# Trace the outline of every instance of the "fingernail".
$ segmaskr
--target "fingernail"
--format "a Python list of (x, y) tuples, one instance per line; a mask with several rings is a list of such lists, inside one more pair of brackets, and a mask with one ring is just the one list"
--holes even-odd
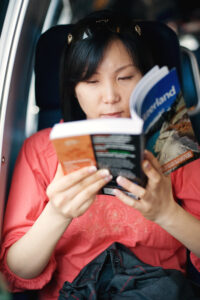
[(116, 180), (118, 184), (122, 184), (126, 181), (125, 180), (122, 176), (118, 176)]
[(143, 167), (148, 170), (148, 168), (149, 170), (151, 166), (150, 165), (148, 161), (144, 161), (143, 163)]
[(88, 169), (89, 174), (90, 173), (93, 173), (97, 171), (97, 170), (96, 166), (90, 166)]
[(104, 179), (106, 182), (110, 182), (108, 181), (112, 180), (113, 176), (111, 175), (106, 176)]
[(114, 188), (113, 192), (115, 196), (120, 196), (121, 194), (121, 192), (119, 190), (115, 189)]
[(102, 177), (106, 177), (110, 175), (110, 174), (109, 170), (105, 169), (101, 169), (103, 170), (100, 170), (100, 174)]

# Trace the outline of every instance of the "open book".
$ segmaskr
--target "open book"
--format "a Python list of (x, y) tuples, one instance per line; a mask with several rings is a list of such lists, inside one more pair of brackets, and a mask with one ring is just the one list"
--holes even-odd
[(141, 162), (143, 158), (143, 152), (145, 148), (151, 151), (158, 159), (162, 167), (163, 173), (167, 174), (189, 162), (200, 157), (200, 148), (196, 139), (187, 111), (180, 87), (177, 74), (176, 69), (169, 71), (167, 67), (160, 68), (156, 65), (139, 81), (132, 93), (130, 99), (130, 110), (131, 118), (94, 119), (55, 124), (51, 132), (50, 137), (57, 153), (58, 159), (61, 163), (65, 173), (69, 173), (81, 167), (89, 165), (95, 165), (99, 168), (108, 168), (113, 176), (113, 180), (104, 187), (103, 192), (106, 194), (113, 194), (113, 189), (117, 185), (115, 180), (118, 175), (122, 175), (139, 184), (145, 185), (145, 177), (141, 169)]

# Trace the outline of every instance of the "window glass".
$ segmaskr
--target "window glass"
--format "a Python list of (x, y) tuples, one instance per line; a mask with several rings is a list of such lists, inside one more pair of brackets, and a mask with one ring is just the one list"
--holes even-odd
[(0, 3), (0, 37), (1, 35), (3, 24), (5, 17), (9, 1), (10, 0), (1, 0)]

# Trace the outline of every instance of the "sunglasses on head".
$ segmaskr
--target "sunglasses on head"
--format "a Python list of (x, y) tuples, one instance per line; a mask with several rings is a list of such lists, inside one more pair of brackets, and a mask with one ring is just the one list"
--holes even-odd
[(79, 40), (83, 40), (99, 33), (103, 34), (104, 32), (108, 31), (119, 34), (120, 33), (124, 32), (123, 33), (127, 32), (132, 33), (137, 33), (138, 36), (141, 36), (141, 29), (139, 25), (135, 23), (129, 24), (131, 23), (124, 22), (119, 24), (119, 22), (114, 22), (116, 21), (109, 18), (105, 18), (103, 19), (91, 20), (91, 22), (86, 23), (88, 24), (83, 24), (76, 29), (73, 33), (69, 33), (67, 39), (68, 46), (69, 45)]

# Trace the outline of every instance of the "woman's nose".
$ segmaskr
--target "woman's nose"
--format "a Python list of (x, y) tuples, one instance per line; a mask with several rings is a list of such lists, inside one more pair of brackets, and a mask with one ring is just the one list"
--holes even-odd
[(103, 88), (103, 101), (104, 103), (113, 104), (119, 101), (120, 101), (120, 94), (116, 85), (112, 83), (107, 83)]

